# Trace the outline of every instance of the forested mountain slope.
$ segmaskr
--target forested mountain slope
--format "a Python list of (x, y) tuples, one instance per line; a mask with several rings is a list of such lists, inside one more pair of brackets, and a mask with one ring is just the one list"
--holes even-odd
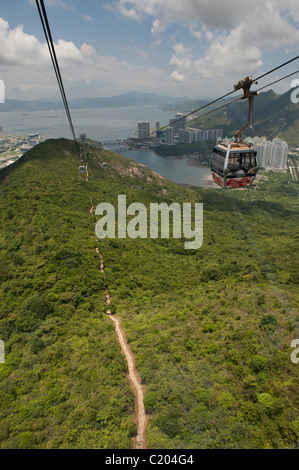
[[(105, 313), (105, 289), (96, 248), (104, 255), (106, 279), (115, 313), (120, 318), (146, 390), (145, 404), (149, 419), (146, 444), (150, 448), (293, 448), (298, 446), (299, 429), (298, 408), (298, 365), (291, 362), (291, 342), (298, 337), (298, 192), (296, 183), (289, 182), (288, 175), (271, 174), (270, 178), (259, 183), (260, 189), (228, 192), (216, 189), (185, 189), (161, 177), (147, 168), (124, 157), (90, 146), (88, 150), (88, 182), (78, 176), (78, 160), (73, 142), (62, 139), (47, 141), (26, 154), (18, 163), (0, 172), (0, 283), (0, 337), (5, 343), (5, 364), (0, 364), (0, 448), (130, 448), (136, 431), (134, 420), (134, 397), (126, 377), (127, 366), (116, 339), (112, 323)], [(204, 203), (204, 245), (199, 250), (185, 250), (184, 239), (97, 239), (94, 226), (98, 218), (90, 209), (102, 202), (110, 202), (117, 208), (118, 195), (126, 195), (129, 203), (140, 202), (148, 206), (153, 202)], [(101, 167), (102, 161), (108, 161), (108, 171)]]

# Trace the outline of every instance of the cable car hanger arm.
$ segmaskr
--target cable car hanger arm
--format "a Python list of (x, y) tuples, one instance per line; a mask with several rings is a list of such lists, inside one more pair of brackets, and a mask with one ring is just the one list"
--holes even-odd
[(243, 89), (243, 97), (240, 99), (248, 99), (249, 103), (249, 111), (247, 123), (238, 131), (235, 134), (235, 142), (239, 143), (240, 141), (241, 143), (241, 136), (243, 132), (247, 127), (251, 127), (251, 123), (253, 110), (253, 103), (254, 97), (258, 95), (258, 91), (251, 91), (250, 88), (253, 83), (255, 84), (259, 83), (257, 81), (253, 82), (252, 77), (253, 76), (249, 76), (235, 84), (234, 87), (235, 90)]

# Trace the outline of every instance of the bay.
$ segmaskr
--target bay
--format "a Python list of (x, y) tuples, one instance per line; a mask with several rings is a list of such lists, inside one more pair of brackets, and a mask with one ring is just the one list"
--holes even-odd
[[(167, 125), (170, 118), (174, 118), (175, 113), (155, 106), (148, 106), (112, 108), (80, 109), (71, 109), (71, 114), (74, 127), (77, 137), (82, 133), (92, 140), (104, 142), (133, 137), (137, 129), (138, 121), (149, 121), (152, 128), (155, 128), (156, 120), (160, 122), (160, 127)], [(133, 160), (141, 163), (165, 177), (177, 183), (201, 187), (214, 187), (209, 168), (197, 166), (195, 162), (186, 158), (167, 158), (156, 154), (149, 150), (125, 150), (121, 149), (120, 153)], [(0, 112), (0, 124), (4, 132), (24, 136), (34, 133), (46, 134), (48, 138), (58, 138), (63, 137), (71, 140), (72, 136), (64, 110), (49, 110), (51, 111), (19, 112)], [(118, 146), (104, 146), (117, 152)]]
[[(123, 139), (133, 137), (137, 127), (138, 121), (150, 121), (151, 126), (155, 127), (156, 121), (159, 121), (161, 126), (168, 124), (170, 118), (174, 118), (174, 113), (155, 106), (131, 106), (133, 107), (110, 108), (82, 109), (71, 109), (70, 111), (76, 135), (83, 133), (87, 134), (87, 137), (93, 140), (100, 141), (113, 140), (119, 138)], [(27, 135), (33, 133), (38, 133), (45, 134), (50, 138), (60, 138), (58, 137), (72, 138), (72, 136), (66, 115), (65, 110), (55, 110), (28, 112), (24, 111), (16, 112), (1, 112), (1, 105), (0, 107), (0, 125), (5, 133), (10, 133), (20, 135)]]
[(174, 158), (165, 157), (158, 155), (154, 152), (149, 150), (125, 150), (117, 145), (105, 145), (106, 149), (119, 153), (129, 158), (134, 161), (138, 162), (157, 172), (166, 178), (178, 184), (202, 187), (216, 187), (211, 175), (211, 171), (209, 167), (204, 167), (197, 165), (193, 159), (173, 157)]

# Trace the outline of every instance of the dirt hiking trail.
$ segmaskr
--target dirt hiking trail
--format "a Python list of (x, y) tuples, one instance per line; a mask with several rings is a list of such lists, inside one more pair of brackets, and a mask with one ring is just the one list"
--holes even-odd
[[(135, 420), (137, 428), (137, 435), (135, 440), (134, 438), (134, 448), (139, 449), (146, 449), (146, 430), (148, 419), (145, 412), (144, 401), (144, 388), (142, 385), (139, 373), (137, 369), (134, 355), (126, 339), (125, 333), (121, 326), (120, 320), (110, 312), (109, 307), (106, 312), (114, 324), (116, 335), (121, 348), (122, 353), (124, 354), (128, 365), (128, 377), (135, 396)], [(107, 289), (106, 278), (104, 268), (104, 259), (98, 248), (95, 249), (100, 258), (101, 263), (100, 267), (101, 271), (104, 275), (106, 299), (106, 305), (109, 306), (111, 302), (111, 299)]]

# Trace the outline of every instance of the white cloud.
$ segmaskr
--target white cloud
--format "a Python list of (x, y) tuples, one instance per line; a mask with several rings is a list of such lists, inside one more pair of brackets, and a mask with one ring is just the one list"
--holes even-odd
[(193, 36), (199, 40), (202, 39), (202, 32), (200, 30), (196, 30), (196, 25), (192, 25), (192, 24), (189, 26), (189, 30), (192, 37)]
[[(116, 57), (99, 55), (91, 45), (84, 43), (79, 47), (72, 42), (59, 39), (55, 46), (56, 52), (68, 98), (87, 96), (95, 97), (102, 96), (108, 96), (136, 89), (147, 92), (159, 89), (161, 93), (165, 92), (175, 94), (174, 82), (170, 80), (168, 72), (149, 66), (134, 66)], [(0, 42), (2, 46), (0, 51), (1, 78), (5, 82), (7, 93), (7, 98), (24, 99), (35, 99), (36, 97), (59, 98), (59, 92), (47, 45), (39, 41), (35, 36), (26, 34), (22, 26), (10, 28), (8, 22), (0, 18)], [(135, 53), (146, 59), (148, 53), (133, 45)]]
[(170, 76), (170, 78), (176, 82), (182, 82), (187, 78), (184, 75), (179, 73), (180, 72), (174, 71)]
[(136, 21), (142, 21), (143, 18), (144, 20), (144, 15), (140, 13), (139, 13), (137, 8), (130, 8), (129, 4), (130, 2), (120, 0), (116, 3), (113, 2), (104, 4), (103, 7), (113, 12), (120, 14), (125, 17)]
[(152, 27), (151, 32), (153, 35), (163, 33), (165, 30), (165, 28), (161, 23), (159, 19), (155, 19)]
[(252, 44), (248, 43), (248, 30), (246, 24), (242, 23), (234, 29), (228, 34), (223, 34), (216, 37), (211, 43), (203, 57), (195, 61), (194, 65), (197, 72), (205, 78), (218, 77), (225, 77), (229, 73), (230, 75), (237, 71), (238, 75), (247, 74), (256, 70), (262, 65), (262, 54), (260, 48)]
[(130, 16), (134, 19), (138, 19), (139, 21), (147, 16), (151, 16), (158, 20), (165, 26), (174, 23), (185, 22), (192, 25), (201, 24), (218, 29), (222, 28), (227, 29), (234, 28), (239, 22), (246, 21), (252, 23), (257, 16), (264, 13), (270, 16), (276, 12), (280, 15), (293, 17), (294, 21), (299, 21), (299, 8), (297, 0), (285, 0), (282, 5), (281, 0), (268, 0), (264, 3), (259, 0), (253, 0), (249, 3), (244, 1), (236, 0), (229, 0), (229, 2), (221, 0), (203, 0), (199, 1), (191, 0), (116, 0), (108, 3), (107, 7), (125, 16)]
[(35, 36), (24, 33), (22, 26), (19, 26), (14, 29), (9, 29), (9, 23), (0, 17), (0, 40), (1, 44), (0, 55), (0, 64), (8, 65), (34, 63), (37, 57), (42, 61), (44, 61), (46, 56), (46, 49), (38, 40)]
[[(119, 0), (109, 3), (109, 8), (125, 16), (129, 16), (129, 12), (134, 11), (134, 14), (139, 21), (146, 16), (152, 16), (159, 19), (160, 23), (165, 27), (172, 23), (181, 22), (185, 22), (193, 24), (199, 22), (203, 22), (209, 26), (218, 27), (229, 27), (233, 26), (235, 19), (240, 20), (247, 9), (247, 4), (238, 0), (230, 0), (229, 7), (224, 0), (203, 0), (199, 1), (189, 0)], [(254, 3), (258, 0), (252, 0)]]
[(84, 42), (80, 49), (80, 51), (83, 57), (88, 57), (92, 56), (97, 53), (96, 52), (94, 48), (92, 46), (85, 43)]
[[(61, 39), (57, 41), (56, 48), (68, 96), (109, 96), (135, 89), (146, 91), (171, 94), (183, 93), (189, 96), (207, 96), (227, 90), (234, 82), (248, 74), (254, 74), (266, 61), (267, 53), (279, 51), (281, 58), (287, 49), (290, 55), (298, 48), (299, 38), (298, 24), (299, 20), (299, 0), (284, 0), (283, 6), (280, 0), (251, 0), (250, 4), (244, 1), (231, 0), (143, 0), (106, 0), (105, 8), (128, 20), (141, 22), (147, 20), (146, 25), (148, 38), (152, 35), (152, 45), (146, 50), (146, 42), (127, 45), (124, 40), (115, 54), (121, 57), (127, 49), (126, 57), (134, 57), (135, 66), (112, 55), (106, 56), (99, 55), (93, 47), (87, 43), (77, 44)], [(57, 87), (46, 43), (39, 41), (37, 37), (26, 33), (22, 26), (12, 29), (5, 20), (0, 19), (0, 54), (1, 74), (8, 88), (7, 92), (12, 98), (12, 91), (16, 96), (25, 90), (29, 98), (39, 96), (51, 96), (57, 93)], [(73, 10), (72, 0), (47, 0), (47, 7)], [(145, 65), (145, 60), (162, 68)], [(87, 15), (81, 17), (87, 21), (94, 18)], [(161, 47), (154, 53), (154, 47), (162, 43)], [(178, 28), (168, 28), (172, 24), (178, 24)], [(26, 0), (34, 6), (36, 0)], [(20, 85), (18, 77), (23, 77)]]
[(63, 0), (46, 0), (46, 4), (50, 7), (55, 7), (62, 8), (65, 10), (72, 10), (74, 9), (73, 5), (69, 2), (67, 2)]
[(190, 49), (186, 48), (181, 42), (179, 43), (177, 43), (174, 47), (173, 45), (173, 49), (176, 55), (184, 57), (184, 56), (188, 56), (190, 53)]
[[(61, 0), (45, 0), (45, 3), (46, 7), (50, 7), (61, 8), (64, 10), (74, 10), (74, 6), (69, 1)], [(27, 0), (27, 2), (29, 5), (36, 6), (36, 0)]]
[[(12, 29), (9, 28), (9, 23), (0, 17), (0, 41), (1, 45), (0, 54), (0, 64), (5, 65), (38, 65), (38, 66), (50, 64), (50, 57), (46, 43), (41, 43), (35, 36), (25, 33), (22, 25)], [(58, 60), (64, 65), (75, 63), (82, 63), (86, 57), (90, 56), (96, 52), (92, 47), (84, 43), (79, 50), (74, 43), (60, 39), (55, 46)]]
[(190, 49), (185, 47), (182, 43), (178, 43), (173, 47), (174, 53), (170, 60), (170, 64), (175, 66), (179, 71), (183, 72), (191, 68), (193, 62), (192, 59), (192, 55)]
[(83, 17), (82, 18), (87, 21), (92, 21), (93, 19), (90, 15), (86, 14), (81, 16)]
[[(196, 53), (198, 57), (194, 62), (194, 68), (204, 76), (221, 75), (221, 69), (230, 67), (232, 71), (248, 70), (253, 71), (260, 67), (264, 53), (288, 48), (289, 52), (297, 50), (299, 41), (299, 4), (298, 0), (285, 0), (282, 5), (281, 0), (267, 0), (263, 2), (256, 0), (249, 2), (234, 0), (225, 1), (221, 0), (118, 0), (111, 3), (111, 7), (120, 14), (127, 16), (134, 10), (134, 15), (138, 21), (153, 17), (152, 34), (161, 34), (167, 32), (167, 27), (174, 22), (188, 27), (190, 35), (201, 41), (205, 40), (210, 43), (201, 57), (199, 49)], [(183, 56), (175, 52), (169, 62), (178, 69), (185, 67), (191, 70), (189, 54), (184, 62)]]

